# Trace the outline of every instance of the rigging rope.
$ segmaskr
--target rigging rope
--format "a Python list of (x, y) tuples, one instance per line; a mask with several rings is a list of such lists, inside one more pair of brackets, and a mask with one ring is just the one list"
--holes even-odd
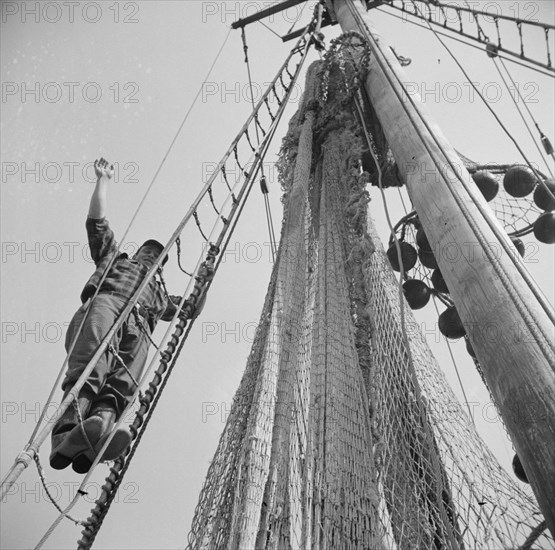
[(272, 218), (270, 203), (268, 195), (269, 193), (267, 185), (265, 176), (261, 175), (260, 184), (261, 189), (264, 199), (266, 215), (267, 222), (269, 234), (271, 254), (272, 254), (272, 262), (275, 262), (277, 251), (277, 247)]
[(309, 2), (305, 1), (302, 6), (301, 10), (294, 21), (289, 29), (285, 34), (286, 35), (287, 35), (291, 34), (295, 26), (302, 16)]
[(181, 271), (190, 277), (194, 276), (193, 275), (184, 269), (181, 264), (181, 240), (179, 236), (176, 240), (177, 258), (178, 266)]
[(47, 485), (44, 470), (41, 464), (38, 454), (33, 457), (36, 464), (39, 476), (44, 489), (47, 496), (50, 501), (58, 511), (59, 513), (64, 515), (68, 519), (77, 525), (87, 525), (83, 520), (79, 520), (74, 518), (68, 514), (65, 514), (64, 512), (52, 495)]
[(275, 31), (261, 20), (256, 21), (261, 24), (263, 26), (270, 31), (281, 40), (282, 37)]
[[(139, 387), (139, 384), (133, 375), (129, 370), (125, 362), (119, 354), (115, 347), (111, 344), (109, 344), (107, 349), (112, 355), (117, 363), (122, 366), (126, 373), (131, 379), (135, 387)], [(140, 317), (136, 311), (136, 307), (132, 311), (135, 318)], [(151, 339), (151, 344), (157, 349), (159, 348)], [(144, 327), (142, 325), (139, 321), (138, 323), (141, 329)]]
[(39, 541), (33, 550), (40, 550), (44, 544), (50, 537), (64, 517), (69, 517), (68, 514), (73, 507), (81, 496), (87, 493), (83, 493), (79, 489), (70, 503), (60, 514), (47, 530), (43, 536)]
[[(456, 375), (464, 400), (468, 413), (469, 417), (475, 426), (474, 416), (471, 408), (470, 407), (470, 402), (467, 396), (465, 388), (462, 379), (460, 375), (458, 366), (457, 362), (453, 353), (451, 344), (449, 340), (445, 339), (448, 350)], [(440, 313), (435, 299), (436, 297), (435, 295), (433, 301), (435, 310), (438, 317)]]
[(202, 229), (198, 215), (198, 212), (195, 210), (193, 214), (193, 216), (194, 218), (199, 231), (203, 238), (205, 242), (208, 242), (209, 239), (208, 238), (205, 234)]
[[(511, 92), (511, 89), (506, 80), (497, 63), (498, 62), (493, 55), (492, 60), (498, 73), (522, 120), (531, 137), (534, 144), (546, 166), (547, 170), (553, 179), (553, 172), (544, 156), (545, 151), (542, 150), (537, 141), (515, 97)], [(532, 114), (520, 92), (519, 87), (514, 81), (504, 64), (503, 65), (506, 71), (513, 84), (515, 92), (526, 107), (540, 134), (540, 142), (541, 142), (543, 134), (539, 128), (538, 124)]]
[(513, 79), (502, 58), (500, 62), (508, 75), (513, 85), (524, 105), (530, 117), (534, 122), (540, 136), (540, 139), (545, 150), (546, 154), (550, 155), (553, 159), (554, 152), (553, 147), (548, 138), (544, 134), (539, 125), (536, 119), (533, 115), (527, 103), (522, 96), (519, 88)]

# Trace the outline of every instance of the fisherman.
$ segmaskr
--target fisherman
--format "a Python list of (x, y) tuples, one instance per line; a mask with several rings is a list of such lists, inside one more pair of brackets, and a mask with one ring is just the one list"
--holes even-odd
[[(79, 393), (53, 428), (50, 464), (54, 469), (65, 469), (70, 463), (77, 473), (86, 473), (111, 432), (114, 425), (128, 404), (136, 388), (146, 362), (149, 345), (149, 336), (159, 320), (170, 321), (174, 316), (179, 297), (167, 296), (161, 283), (153, 278), (144, 290), (133, 313), (126, 319), (111, 341), (111, 345), (100, 358)], [(82, 304), (69, 325), (65, 345), (68, 352), (75, 338), (74, 347), (68, 359), (68, 367), (62, 386), (65, 397), (79, 378), (113, 324), (164, 249), (163, 244), (151, 239), (146, 241), (132, 258), (123, 252), (116, 257), (102, 282), (103, 273), (117, 251), (117, 245), (106, 217), (107, 187), (114, 174), (113, 166), (102, 158), (94, 163), (97, 180), (90, 204), (86, 226), (90, 250), (96, 269), (81, 293)], [(127, 428), (121, 428), (116, 431), (101, 460), (113, 460), (123, 454), (133, 438)], [(98, 294), (90, 304), (92, 297), (98, 288)], [(85, 321), (79, 332), (79, 327), (84, 317)], [(169, 259), (165, 255), (162, 265)]]

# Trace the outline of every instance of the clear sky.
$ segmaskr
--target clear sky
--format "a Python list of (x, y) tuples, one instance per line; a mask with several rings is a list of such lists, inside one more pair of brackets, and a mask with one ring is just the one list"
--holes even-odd
[[(1, 64), (2, 243), (1, 470), (3, 475), (28, 439), (65, 356), (63, 344), (65, 329), (79, 303), (79, 293), (93, 267), (87, 253), (84, 223), (93, 184), (91, 163), (101, 155), (117, 164), (117, 179), (110, 188), (108, 217), (118, 237), (123, 234), (234, 20), (265, 7), (269, 2), (172, 1), (107, 2), (2, 2)], [(247, 358), (269, 279), (271, 264), (262, 196), (256, 187), (211, 290), (205, 309), (192, 334), (95, 544), (98, 549), (171, 549), (184, 546), (200, 489)], [(205, 180), (210, 167), (219, 160), (251, 111), (247, 74), (239, 31), (232, 31), (228, 43), (129, 234), (125, 250), (133, 251), (146, 237), (167, 240)], [(476, 161), (510, 163), (522, 161), (512, 143), (505, 137), (432, 33), (376, 11), (374, 21), (399, 54), (413, 59), (406, 71), (457, 150)], [(33, 548), (58, 514), (45, 497), (34, 465), (20, 477), (2, 507), (2, 549)], [(483, 52), (455, 43), (449, 43), (481, 90), (490, 91), (494, 107), (532, 159), (545, 169), (492, 64)], [(461, 342), (452, 346), (469, 400), (475, 402), (476, 422), (504, 466), (509, 468), (513, 453)], [(246, 28), (256, 97), (274, 75), (290, 48), (259, 23)], [(546, 134), (554, 138), (553, 78), (510, 64), (513, 76)], [(553, 248), (526, 238), (531, 247), (527, 265), (553, 304)], [(551, 1), (527, 2), (474, 2), (506, 13), (553, 23), (554, 9)], [(65, 507), (82, 479), (70, 470), (55, 472), (48, 467), (49, 441), (40, 450), (51, 489)], [(281, 220), (280, 191), (273, 162), (279, 139), (266, 160), (276, 232)], [(66, 520), (52, 536), (45, 548), (74, 548), (81, 530)], [(89, 494), (73, 511), (74, 516), (86, 518), (108, 469), (101, 465), (88, 488)], [(167, 285), (173, 294), (182, 293), (189, 279), (177, 269), (174, 250), (166, 270)], [(285, 35), (301, 12), (298, 6), (266, 22), (276, 33)], [(198, 237), (194, 228), (184, 234), (184, 265), (192, 270), (196, 261)], [(450, 380), (457, 382), (445, 343), (431, 336), (431, 343)], [(372, 189), (372, 212), (385, 239), (387, 233), (380, 196)], [(394, 221), (403, 216), (395, 191), (388, 194)], [(300, 86), (277, 136), (281, 137), (300, 97)], [(542, 52), (543, 36), (529, 36), (531, 52)], [(432, 305), (418, 318), (432, 327), (436, 319)], [(327, 28), (327, 43), (339, 31)], [(208, 216), (209, 203), (199, 210)], [(300, 18), (308, 21), (309, 7)], [(154, 338), (162, 337), (162, 323)], [(515, 35), (506, 40), (515, 47)]]

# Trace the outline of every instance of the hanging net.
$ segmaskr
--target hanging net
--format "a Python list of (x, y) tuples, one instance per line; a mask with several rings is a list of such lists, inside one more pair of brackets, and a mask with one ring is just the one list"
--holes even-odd
[(284, 140), (279, 165), (283, 189), (284, 215), (279, 250), (251, 353), (198, 502), (188, 540), (189, 549), (393, 549), (516, 548), (535, 539), (534, 547), (550, 547), (552, 540), (540, 526), (542, 518), (531, 492), (504, 471), (482, 441), (448, 385), (405, 303), (403, 325), (398, 285), (368, 214), (367, 174), (360, 169), (364, 145), (351, 102), (356, 90), (339, 47), (326, 61), (315, 63), (308, 69), (305, 96)]

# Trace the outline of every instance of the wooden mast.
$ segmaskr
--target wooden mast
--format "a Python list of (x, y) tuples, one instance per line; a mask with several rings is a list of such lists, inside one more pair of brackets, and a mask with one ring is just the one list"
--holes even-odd
[(553, 312), (535, 285), (509, 238), (491, 212), (459, 157), (417, 95), (408, 96), (404, 85), (408, 80), (385, 40), (373, 27), (361, 0), (333, 0), (333, 14), (344, 32), (357, 31), (367, 39), (371, 47), (369, 72), (365, 85), (409, 193), (471, 342), (497, 406), (517, 451), (551, 532), (555, 537), (555, 378), (553, 338)]

